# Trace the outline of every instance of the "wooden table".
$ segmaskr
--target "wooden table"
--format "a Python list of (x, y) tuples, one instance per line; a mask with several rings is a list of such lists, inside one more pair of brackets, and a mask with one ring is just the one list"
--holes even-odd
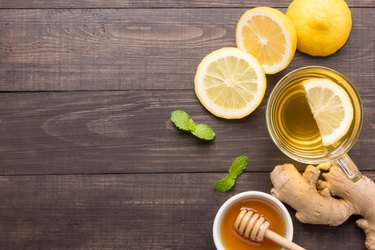
[[(266, 97), (261, 106), (248, 118), (238, 121), (229, 121), (215, 118), (201, 106), (194, 94), (193, 79), (197, 65), (207, 53), (225, 46), (235, 46), (235, 25), (241, 14), (248, 8), (261, 5), (273, 6), (285, 11), (289, 1), (199, 0), (182, 1), (116, 0), (0, 0), (0, 241), (0, 249), (214, 249), (212, 237), (212, 223), (217, 210), (226, 199), (242, 191), (251, 190), (269, 191), (271, 187), (269, 174), (275, 165), (291, 161), (278, 150), (271, 140), (265, 126), (265, 106), (269, 93), (279, 79), (288, 72), (301, 66), (320, 65), (331, 67), (347, 75), (356, 84), (363, 102), (364, 120), (361, 136), (350, 154), (365, 175), (375, 179), (375, 169), (373, 157), (375, 146), (375, 2), (371, 0), (348, 0), (353, 15), (353, 28), (350, 38), (344, 48), (329, 58), (315, 58), (297, 53), (290, 66), (278, 74), (267, 77), (268, 85)], [(293, 216), (295, 231), (294, 240), (309, 249), (364, 249), (364, 234), (355, 224), (356, 217), (337, 227), (305, 225), (295, 220), (293, 210), (289, 209)], [(170, 112), (176, 109), (183, 109), (190, 113), (194, 119), (213, 126), (218, 137), (211, 143), (204, 143), (175, 129), (169, 120)], [(224, 175), (231, 161), (240, 154), (248, 155), (250, 160), (246, 172), (240, 177), (234, 189), (224, 194), (213, 191), (212, 184)]]

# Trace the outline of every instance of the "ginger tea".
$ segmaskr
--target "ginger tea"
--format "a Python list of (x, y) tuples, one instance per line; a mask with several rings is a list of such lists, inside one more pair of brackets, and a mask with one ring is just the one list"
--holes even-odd
[(314, 118), (305, 95), (302, 83), (301, 82), (290, 85), (290, 87), (280, 94), (279, 98), (274, 103), (276, 119), (274, 125), (279, 137), (283, 142), (283, 144), (287, 146), (296, 153), (307, 155), (319, 155), (324, 153), (324, 150), (318, 126)]
[[(305, 163), (314, 164), (338, 158), (349, 150), (358, 136), (362, 121), (361, 112), (361, 104), (357, 93), (350, 81), (341, 74), (333, 70), (326, 68), (313, 66), (299, 69), (286, 75), (275, 87), (270, 96), (267, 107), (267, 124), (270, 135), (279, 149), (292, 159)], [(329, 79), (344, 90), (347, 94), (353, 107), (353, 119), (346, 134), (329, 146), (323, 146), (322, 138), (317, 124), (314, 118), (305, 93), (303, 82), (313, 78), (318, 78)]]

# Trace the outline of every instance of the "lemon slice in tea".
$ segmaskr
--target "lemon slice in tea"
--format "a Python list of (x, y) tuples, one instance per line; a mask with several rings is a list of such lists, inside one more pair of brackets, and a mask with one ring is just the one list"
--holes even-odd
[(312, 78), (303, 82), (304, 90), (311, 110), (320, 132), (324, 146), (331, 145), (338, 141), (346, 134), (347, 134), (351, 126), (353, 119), (353, 106), (350, 98), (345, 90), (340, 86), (331, 80), (318, 78)]

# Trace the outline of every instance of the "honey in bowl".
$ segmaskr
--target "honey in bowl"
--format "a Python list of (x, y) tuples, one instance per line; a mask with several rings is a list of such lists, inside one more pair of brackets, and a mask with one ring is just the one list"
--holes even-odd
[(247, 198), (238, 201), (231, 205), (224, 214), (222, 220), (220, 229), (221, 239), (224, 246), (226, 250), (257, 250), (261, 249), (274, 250), (278, 250), (282, 249), (282, 247), (265, 238), (262, 242), (256, 242), (246, 239), (237, 233), (234, 227), (235, 222), (238, 215), (242, 207), (246, 207), (251, 208), (255, 210), (259, 213), (263, 215), (269, 221), (270, 225), (269, 229), (280, 235), (284, 237), (286, 236), (286, 226), (283, 218), (281, 213), (277, 209), (277, 208), (263, 200), (255, 198)]

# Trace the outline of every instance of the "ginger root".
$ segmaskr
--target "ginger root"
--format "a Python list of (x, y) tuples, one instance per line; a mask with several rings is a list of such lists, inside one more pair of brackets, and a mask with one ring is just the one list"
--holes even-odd
[[(271, 180), (274, 187), (271, 190), (271, 194), (280, 200), (286, 203), (296, 210), (296, 218), (303, 223), (318, 224), (323, 224), (335, 226), (342, 224), (353, 214), (361, 215), (363, 218), (356, 221), (357, 225), (364, 230), (366, 236), (366, 240), (365, 244), (367, 249), (375, 250), (375, 183), (365, 176), (356, 182), (352, 182), (334, 163), (326, 163), (315, 167), (311, 165), (307, 166), (302, 176), (292, 164), (277, 165), (271, 173)], [(324, 169), (328, 171), (321, 174), (319, 169)]]

